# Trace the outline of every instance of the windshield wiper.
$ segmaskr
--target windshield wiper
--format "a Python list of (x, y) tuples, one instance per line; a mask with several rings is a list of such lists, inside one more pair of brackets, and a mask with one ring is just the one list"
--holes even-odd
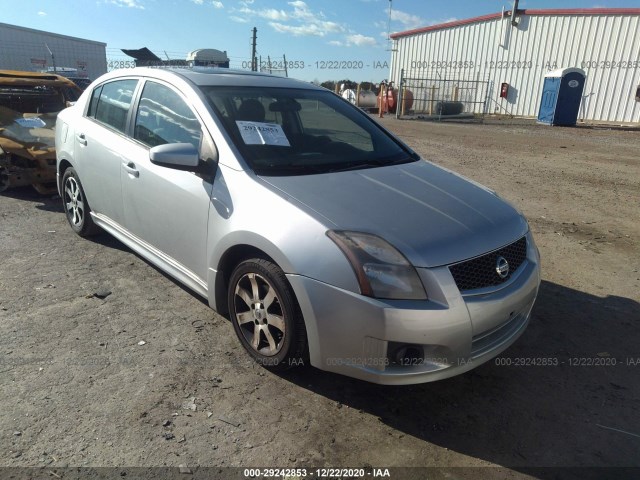
[(257, 175), (264, 176), (299, 175), (325, 173), (329, 171), (326, 167), (319, 165), (291, 164), (287, 164), (283, 165), (275, 165), (257, 168), (255, 170)]
[(379, 160), (354, 163), (349, 163), (342, 166), (335, 166), (328, 171), (330, 172), (339, 172), (348, 171), (371, 168), (395, 165), (413, 162), (417, 160), (409, 156), (404, 158), (392, 161)]

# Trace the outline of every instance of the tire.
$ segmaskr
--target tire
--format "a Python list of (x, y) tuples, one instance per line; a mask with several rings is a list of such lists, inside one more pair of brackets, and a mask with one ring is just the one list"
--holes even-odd
[(65, 170), (62, 182), (62, 202), (66, 217), (71, 227), (76, 233), (82, 237), (92, 236), (100, 232), (99, 227), (94, 223), (90, 214), (91, 210), (87, 200), (82, 186), (76, 171), (70, 167)]
[(237, 336), (245, 349), (256, 362), (273, 371), (281, 371), (296, 366), (305, 365), (308, 357), (306, 332), (302, 315), (294, 294), (282, 270), (270, 261), (263, 259), (255, 258), (240, 263), (233, 272), (229, 283), (228, 300), (230, 318)]

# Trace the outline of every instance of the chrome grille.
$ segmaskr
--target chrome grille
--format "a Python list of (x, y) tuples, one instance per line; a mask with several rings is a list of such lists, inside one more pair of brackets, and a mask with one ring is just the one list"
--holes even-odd
[[(495, 286), (499, 285), (509, 280), (512, 275), (522, 264), (526, 258), (527, 245), (526, 236), (513, 243), (502, 248), (473, 259), (449, 266), (452, 275), (460, 291), (464, 291)], [(503, 279), (496, 270), (497, 261), (498, 257), (502, 257), (507, 260), (509, 267), (509, 274)]]

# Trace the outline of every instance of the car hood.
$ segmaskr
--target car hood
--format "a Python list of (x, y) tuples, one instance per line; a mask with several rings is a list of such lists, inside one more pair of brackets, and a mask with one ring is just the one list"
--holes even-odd
[(453, 263), (480, 255), (508, 244), (522, 237), (528, 230), (527, 222), (516, 209), (488, 189), (457, 174), (424, 161), (418, 161), (407, 164), (315, 175), (260, 177), (273, 189), (290, 200), (294, 200), (310, 214), (329, 228), (374, 233), (398, 248), (415, 267), (433, 267)]

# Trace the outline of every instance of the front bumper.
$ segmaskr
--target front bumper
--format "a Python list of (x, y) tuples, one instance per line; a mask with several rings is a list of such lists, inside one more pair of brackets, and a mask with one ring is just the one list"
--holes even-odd
[[(294, 275), (288, 276), (304, 315), (309, 345), (311, 364), (317, 368), (381, 384), (414, 384), (444, 379), (467, 371), (493, 358), (510, 346), (525, 331), (540, 284), (539, 255), (532, 238), (528, 233), (527, 259), (509, 281), (491, 290), (461, 295), (447, 266), (430, 269), (417, 269), (429, 296), (427, 301), (383, 300), (370, 298), (305, 277)], [(399, 353), (408, 347), (421, 353), (408, 359)]]

